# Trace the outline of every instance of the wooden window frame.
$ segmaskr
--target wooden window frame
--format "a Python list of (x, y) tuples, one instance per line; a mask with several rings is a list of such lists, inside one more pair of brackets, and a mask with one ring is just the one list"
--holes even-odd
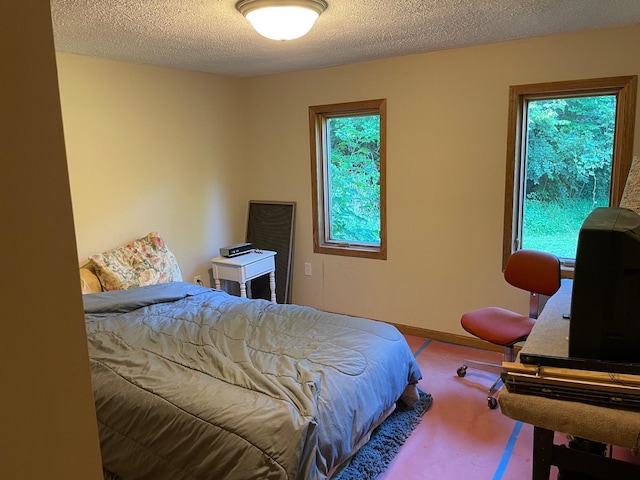
[[(610, 196), (610, 206), (619, 205), (632, 160), (635, 122), (635, 111), (637, 91), (637, 76), (612, 77), (511, 86), (509, 90), (509, 103), (506, 166), (503, 244), (503, 270), (510, 255), (521, 246), (516, 244), (523, 220), (522, 215), (522, 208), (524, 200), (524, 177), (522, 173), (525, 167), (526, 155), (522, 143), (526, 135), (526, 108), (529, 100), (609, 94), (617, 96), (615, 133)], [(572, 277), (573, 265), (569, 259), (563, 259), (563, 276)]]
[[(313, 225), (314, 253), (387, 260), (386, 206), (386, 99), (377, 99), (364, 101), (314, 106), (309, 107), (309, 123), (312, 181)], [(328, 161), (326, 154), (328, 150), (326, 143), (327, 139), (327, 119), (332, 118), (365, 115), (379, 115), (380, 119), (380, 244), (334, 242), (329, 238), (328, 217), (329, 200), (327, 193), (327, 169)]]

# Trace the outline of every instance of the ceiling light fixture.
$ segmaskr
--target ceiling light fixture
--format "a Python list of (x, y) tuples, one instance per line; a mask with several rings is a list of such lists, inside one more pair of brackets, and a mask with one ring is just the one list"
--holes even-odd
[(320, 15), (328, 6), (324, 0), (240, 0), (235, 5), (237, 10), (246, 17), (258, 33), (273, 40), (290, 40), (298, 38), (309, 32)]

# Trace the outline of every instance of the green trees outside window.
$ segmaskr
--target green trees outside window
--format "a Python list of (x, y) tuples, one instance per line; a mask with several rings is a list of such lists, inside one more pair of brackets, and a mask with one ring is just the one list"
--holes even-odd
[(622, 76), (510, 86), (509, 99), (502, 267), (514, 251), (524, 248), (551, 252), (562, 259), (564, 276), (571, 276), (576, 252), (579, 230), (588, 214), (598, 206), (619, 206), (633, 155), (634, 125), (637, 90), (637, 76)]
[(313, 106), (309, 107), (312, 178), (314, 253), (360, 257), (386, 260), (386, 99), (378, 99), (347, 103)]
[(616, 99), (614, 95), (534, 100), (528, 102), (526, 157), (526, 170), (522, 248), (527, 248), (547, 251), (564, 258), (575, 258), (579, 230), (585, 218), (595, 207), (609, 206), (615, 126)]
[(380, 244), (380, 115), (359, 116), (332, 118), (328, 120), (329, 152), (330, 228), (329, 238), (336, 241)]

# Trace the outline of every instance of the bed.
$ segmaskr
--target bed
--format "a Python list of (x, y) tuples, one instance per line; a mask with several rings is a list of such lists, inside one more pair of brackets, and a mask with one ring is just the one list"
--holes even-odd
[(104, 468), (125, 479), (239, 479), (289, 479), (320, 480), (330, 478), (368, 438), (375, 427), (391, 413), (399, 400), (411, 405), (417, 398), (416, 385), (422, 374), (403, 336), (395, 327), (381, 322), (329, 313), (297, 305), (283, 305), (231, 296), (227, 293), (183, 282), (176, 278), (105, 291), (100, 275), (100, 290), (83, 295), (92, 379)]

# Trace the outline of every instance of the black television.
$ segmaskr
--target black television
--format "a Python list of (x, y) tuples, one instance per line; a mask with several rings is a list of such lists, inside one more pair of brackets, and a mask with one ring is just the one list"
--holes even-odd
[(640, 215), (629, 209), (614, 207), (601, 207), (594, 210), (585, 220), (580, 230), (577, 247), (571, 305), (569, 336), (569, 357), (628, 363), (640, 363)]

